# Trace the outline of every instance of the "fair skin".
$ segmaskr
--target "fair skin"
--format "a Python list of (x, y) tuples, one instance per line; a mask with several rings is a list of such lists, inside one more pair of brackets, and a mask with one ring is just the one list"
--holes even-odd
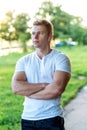
[(25, 72), (18, 72), (14, 74), (12, 80), (12, 90), (14, 94), (16, 94), (24, 96), (30, 96), (30, 95), (39, 91), (45, 88), (46, 85), (49, 85), (46, 83), (39, 83), (35, 84), (33, 83), (29, 83), (27, 82)]
[[(25, 72), (18, 72), (14, 74), (12, 81), (12, 87), (13, 93), (20, 95), (30, 97), (28, 98), (42, 99), (46, 99), (44, 100), (51, 99), (55, 98), (59, 96), (63, 93), (68, 82), (70, 78), (70, 74), (66, 72), (60, 71), (59, 72), (58, 70), (54, 72), (53, 81), (51, 84), (45, 83), (36, 83), (36, 84), (27, 82), (27, 78), (26, 77)], [(48, 34), (47, 31), (46, 27), (43, 25), (34, 25), (32, 29), (32, 40), (33, 44), (36, 49), (37, 54), (41, 60), (43, 57), (44, 56), (51, 52), (50, 43), (50, 42), (52, 38), (52, 33)]]

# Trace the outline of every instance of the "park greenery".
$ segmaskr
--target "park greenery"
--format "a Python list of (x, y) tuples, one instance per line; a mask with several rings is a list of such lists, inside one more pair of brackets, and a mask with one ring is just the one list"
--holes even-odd
[[(53, 23), (54, 29), (54, 40), (57, 39), (64, 42), (70, 40), (70, 41), (74, 41), (81, 45), (87, 45), (87, 27), (84, 27), (82, 24), (82, 18), (77, 16), (78, 17), (69, 14), (62, 10), (60, 5), (54, 5), (52, 2), (48, 1), (44, 1), (38, 9), (34, 17), (35, 19), (39, 18), (37, 19), (48, 19)], [(30, 40), (31, 36), (30, 30), (31, 28), (31, 23), (30, 25), (31, 19), (28, 13), (22, 13), (15, 15), (15, 11), (9, 11), (6, 13), (6, 17), (2, 20), (0, 22), (0, 38), (5, 40), (9, 42), (9, 44), (13, 44), (12, 40), (13, 41), (20, 41), (17, 43), (21, 43), (21, 45), (24, 51), (26, 52), (27, 50), (27, 42)]]
[[(18, 59), (23, 56), (33, 51), (35, 51), (34, 50), (30, 48), (27, 53), (12, 53), (8, 55), (0, 57), (0, 130), (19, 130), (20, 128), (20, 122), (21, 114), (23, 109), (23, 105), (24, 97), (16, 95), (15, 96), (12, 92), (11, 83), (12, 76), (14, 72), (15, 68), (15, 65)], [(69, 47), (64, 47), (54, 48), (63, 52), (70, 58), (72, 66), (72, 74), (71, 79), (68, 84), (65, 91), (62, 96), (62, 106), (64, 107), (71, 99), (75, 98), (75, 97), (82, 87), (83, 88), (87, 83), (87, 71), (86, 67), (87, 61), (86, 55), (87, 57), (87, 46), (71, 46)]]
[[(7, 55), (0, 56), (0, 130), (20, 130), (20, 122), (21, 114), (23, 109), (23, 105), (24, 97), (16, 95), (12, 93), (11, 82), (12, 76), (14, 72), (16, 63), (19, 58), (25, 55), (34, 51), (34, 49), (32, 46), (28, 46), (26, 42), (30, 41), (31, 35), (30, 31), (31, 27), (31, 23), (30, 25), (31, 19), (28, 13), (22, 13), (15, 15), (15, 11), (8, 11), (4, 19), (0, 21), (0, 40), (2, 39), (8, 42), (10, 46), (13, 46), (15, 40), (19, 44), (20, 44), (23, 49), (22, 53), (17, 52), (15, 53), (11, 53)], [(35, 19), (39, 18), (44, 19), (44, 18), (48, 19), (53, 23), (54, 29), (54, 37), (53, 42), (59, 40), (63, 42), (69, 41), (74, 41), (78, 43), (78, 45), (74, 46), (65, 46), (59, 47), (51, 46), (54, 47), (54, 48), (63, 52), (70, 58), (72, 67), (72, 71), (71, 78), (68, 85), (67, 86), (65, 91), (62, 96), (62, 106), (65, 107), (65, 105), (71, 101), (71, 99), (75, 98), (77, 94), (87, 83), (87, 71), (86, 67), (87, 61), (86, 55), (87, 57), (87, 27), (82, 26), (82, 18), (71, 15), (62, 10), (60, 5), (58, 5), (54, 6), (52, 2), (48, 1), (44, 1), (41, 5), (35, 15)], [(4, 42), (0, 43), (0, 44), (4, 44), (2, 43)]]

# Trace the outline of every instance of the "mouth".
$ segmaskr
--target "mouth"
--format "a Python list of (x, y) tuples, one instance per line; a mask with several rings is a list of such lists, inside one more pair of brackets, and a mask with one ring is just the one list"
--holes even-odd
[(33, 41), (34, 45), (35, 44), (39, 43), (39, 41)]
[(40, 45), (39, 44), (39, 41), (33, 41), (33, 45), (36, 46)]

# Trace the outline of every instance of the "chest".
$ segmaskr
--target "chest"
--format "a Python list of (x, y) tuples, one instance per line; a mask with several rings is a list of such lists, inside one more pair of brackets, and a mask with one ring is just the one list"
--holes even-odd
[(25, 71), (28, 79), (30, 80), (31, 79), (32, 80), (33, 79), (37, 81), (39, 81), (39, 80), (43, 82), (47, 82), (45, 81), (47, 80), (51, 81), (53, 79), (53, 75), (55, 71), (55, 65), (53, 60), (51, 59), (45, 59), (39, 60), (38, 59), (30, 61), (27, 65), (26, 63)]

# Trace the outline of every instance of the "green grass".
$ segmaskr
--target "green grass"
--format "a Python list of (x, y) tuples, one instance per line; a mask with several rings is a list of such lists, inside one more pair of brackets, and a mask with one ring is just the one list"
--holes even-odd
[(11, 54), (11, 55), (0, 57), (0, 130), (17, 130), (21, 129), (18, 127), (20, 127), (19, 122), (18, 120), (20, 119), (21, 109), (22, 111), (22, 106), (23, 98), (19, 97), (21, 96), (16, 96), (12, 94), (11, 85), (11, 80), (13, 73), (15, 65), (15, 63), (20, 56), (20, 54)]
[[(12, 53), (7, 56), (4, 56), (0, 57), (0, 130), (20, 130), (20, 120), (23, 107), (22, 105), (23, 103), (24, 98), (21, 96), (19, 96), (12, 94), (11, 83), (11, 79), (14, 72), (16, 61), (22, 56), (27, 54), (24, 53), (20, 54), (16, 53)], [(71, 99), (75, 97), (82, 87), (86, 84), (87, 84), (87, 68), (86, 70), (87, 62), (87, 54), (86, 49), (87, 51), (87, 46), (82, 47), (78, 46), (79, 47), (61, 48), (55, 48), (59, 50), (60, 50), (66, 54), (67, 54), (71, 61), (72, 67), (72, 76), (70, 81), (62, 97), (62, 105), (65, 106)], [(82, 77), (81, 79), (79, 78)]]
[(68, 85), (67, 86), (66, 90), (63, 94), (62, 99), (62, 105), (65, 106), (71, 99), (75, 98), (75, 97), (82, 87), (86, 84), (87, 84), (87, 68), (86, 70), (87, 62), (87, 57), (86, 59), (87, 55), (87, 51), (86, 53), (87, 49), (87, 46), (80, 46), (76, 47), (71, 47), (59, 48), (55, 48), (63, 52), (70, 58), (72, 69), (72, 76), (70, 81)]

